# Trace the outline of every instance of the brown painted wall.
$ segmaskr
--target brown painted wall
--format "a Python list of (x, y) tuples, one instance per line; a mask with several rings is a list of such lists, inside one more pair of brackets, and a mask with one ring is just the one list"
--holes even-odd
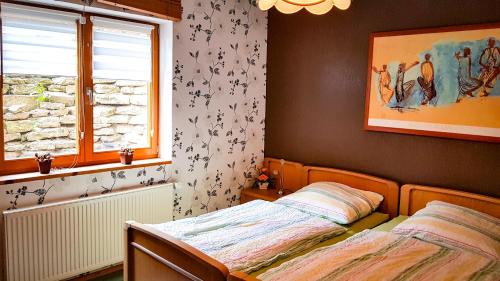
[(363, 172), (392, 179), (402, 183), (414, 183), (455, 188), (500, 197), (500, 144), (367, 131), (363, 131), (364, 103), (367, 71), (368, 41), (370, 32), (446, 26), (500, 21), (500, 0), (355, 0), (350, 9), (344, 13), (334, 10), (324, 16), (314, 16), (303, 12), (293, 15), (284, 15), (274, 10), (269, 13), (267, 100), (265, 152), (266, 156), (284, 158), (308, 164), (336, 167)]

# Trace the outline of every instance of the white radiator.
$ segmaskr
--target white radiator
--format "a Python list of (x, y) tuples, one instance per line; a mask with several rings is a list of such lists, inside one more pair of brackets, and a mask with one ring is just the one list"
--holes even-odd
[(4, 212), (5, 245), (7, 266), (7, 281), (54, 280), (60, 280), (121, 262), (123, 255), (123, 231), (124, 221), (133, 220), (144, 223), (158, 223), (172, 220), (173, 204), (173, 184), (166, 184), (122, 192), (112, 193), (106, 195), (9, 211)]

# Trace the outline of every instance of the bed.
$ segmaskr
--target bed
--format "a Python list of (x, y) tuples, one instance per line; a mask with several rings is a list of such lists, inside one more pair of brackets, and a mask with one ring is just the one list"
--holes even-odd
[[(374, 280), (390, 279), (411, 279), (416, 275), (424, 281), (429, 272), (433, 272), (432, 279), (446, 279), (497, 280), (500, 276), (499, 246), (498, 241), (499, 237), (500, 199), (486, 196), (442, 188), (414, 185), (404, 185), (401, 190), (400, 216), (371, 230), (367, 230), (331, 247), (324, 247), (290, 261), (279, 267), (273, 267), (258, 275), (258, 279), (254, 275), (250, 276), (240, 272), (232, 272), (228, 280), (283, 280), (281, 279), (300, 280), (302, 274), (306, 274), (311, 281), (318, 276), (327, 279), (363, 279), (368, 276)], [(436, 228), (435, 224), (424, 225), (423, 219), (429, 220), (429, 214), (424, 214), (432, 207), (447, 215), (446, 208), (476, 216), (485, 222), (492, 221), (489, 235), (493, 236), (491, 244), (485, 239), (481, 247), (486, 246), (494, 253), (487, 253), (474, 245), (464, 251), (463, 244), (458, 245), (453, 239), (451, 244), (446, 239), (428, 240), (432, 236), (428, 226)], [(405, 235), (405, 231), (420, 227), (425, 230), (424, 237)], [(454, 219), (452, 214), (441, 219), (451, 228), (455, 227), (448, 222)], [(477, 239), (470, 240), (471, 236), (464, 236), (468, 243), (478, 243)], [(411, 217), (417, 222), (405, 227), (404, 224), (409, 222)], [(380, 254), (381, 249), (390, 249), (392, 254), (384, 253)], [(460, 216), (462, 226), (466, 224), (466, 219)], [(400, 275), (396, 278), (390, 276), (394, 272)], [(432, 213), (431, 219), (440, 214)], [(475, 211), (490, 215), (485, 216)], [(478, 232), (484, 233), (484, 229)]]
[[(124, 272), (125, 280), (226, 280), (230, 274), (227, 266), (186, 243), (152, 227), (135, 222), (127, 222), (125, 226), (125, 249)], [(296, 165), (292, 165), (285, 165), (286, 178), (294, 179), (292, 183), (285, 181), (285, 186), (295, 191), (303, 186), (313, 183), (329, 181), (341, 183), (357, 189), (375, 192), (382, 195), (384, 199), (375, 213), (356, 224), (351, 226), (343, 239), (344, 239), (367, 227), (373, 227), (397, 215), (399, 188), (395, 182), (367, 175), (353, 172), (327, 168)], [(266, 158), (265, 162), (268, 167), (275, 167), (280, 160), (270, 158)]]

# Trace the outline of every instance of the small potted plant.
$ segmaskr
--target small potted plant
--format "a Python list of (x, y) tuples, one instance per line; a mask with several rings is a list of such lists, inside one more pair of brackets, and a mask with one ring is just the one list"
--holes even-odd
[(258, 170), (258, 175), (259, 175), (256, 179), (253, 186), (254, 188), (265, 189), (266, 189), (272, 184), (273, 178), (267, 175), (268, 171), (268, 169), (267, 168), (263, 168)]
[(50, 153), (45, 153), (47, 154), (40, 155), (37, 153), (35, 153), (35, 158), (38, 164), (39, 168), (39, 172), (42, 174), (49, 174), (51, 169), (51, 163), (54, 158), (55, 157), (52, 157)]
[(121, 148), (119, 153), (120, 157), (120, 160), (121, 164), (129, 165), (131, 164), (133, 160), (133, 156), (134, 152), (131, 148)]

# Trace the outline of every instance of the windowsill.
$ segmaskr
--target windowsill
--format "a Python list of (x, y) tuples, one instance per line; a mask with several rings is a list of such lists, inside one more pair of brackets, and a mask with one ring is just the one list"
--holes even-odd
[(144, 167), (167, 164), (171, 164), (170, 160), (155, 158), (156, 159), (139, 160), (133, 161), (132, 165), (124, 165), (120, 163), (103, 164), (97, 165), (79, 167), (68, 169), (54, 170), (49, 174), (41, 174), (38, 172), (15, 174), (10, 175), (0, 176), (0, 185), (3, 185), (31, 181), (65, 177), (97, 173), (110, 171), (117, 170), (124, 170)]

